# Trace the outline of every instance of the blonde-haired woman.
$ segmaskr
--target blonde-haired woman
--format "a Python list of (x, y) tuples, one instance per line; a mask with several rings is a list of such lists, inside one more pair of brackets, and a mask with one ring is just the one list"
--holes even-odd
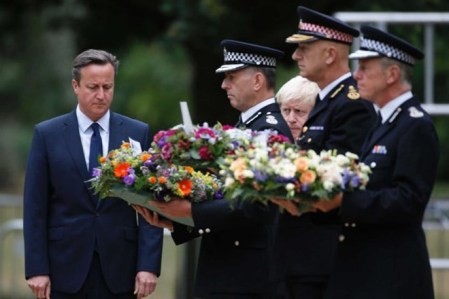
[(288, 125), (295, 140), (297, 140), (301, 132), (302, 127), (307, 119), (309, 113), (314, 106), (316, 97), (320, 90), (317, 84), (301, 76), (296, 76), (285, 83), (278, 91), (276, 97), (280, 106), (281, 112)]

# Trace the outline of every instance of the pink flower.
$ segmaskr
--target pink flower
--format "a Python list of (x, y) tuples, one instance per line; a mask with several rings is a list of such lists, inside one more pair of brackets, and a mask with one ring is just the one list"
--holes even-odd
[(203, 146), (199, 149), (198, 153), (201, 159), (204, 160), (212, 160), (213, 158), (213, 157), (208, 148), (206, 147), (208, 146)]

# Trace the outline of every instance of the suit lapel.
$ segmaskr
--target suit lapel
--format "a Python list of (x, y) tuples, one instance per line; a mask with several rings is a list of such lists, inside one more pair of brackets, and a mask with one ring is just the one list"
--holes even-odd
[(275, 112), (280, 112), (279, 106), (275, 103), (271, 104), (270, 104), (264, 107), (259, 110), (249, 118), (245, 121), (244, 126), (248, 128), (251, 128), (251, 124), (256, 120), (262, 116), (267, 114), (268, 112), (272, 112), (277, 113)]
[(363, 157), (367, 156), (375, 144), (386, 134), (395, 126), (395, 124), (386, 122), (375, 129), (371, 133), (370, 137), (368, 138), (363, 146), (362, 157)]
[(310, 113), (309, 117), (308, 115), (308, 120), (311, 119), (312, 119), (317, 115), (323, 110), (327, 107), (328, 103), (327, 95), (323, 100), (318, 99), (318, 95), (316, 101), (316, 102)]
[(419, 105), (419, 101), (415, 98), (411, 98), (405, 102), (395, 110), (385, 123), (384, 123), (372, 132), (365, 142), (362, 148), (362, 157), (366, 157), (370, 152), (375, 144), (384, 136), (389, 132), (394, 129), (396, 125), (398, 120), (411, 106), (415, 105)]
[(79, 128), (76, 116), (75, 110), (73, 113), (68, 114), (64, 124), (65, 125), (63, 134), (66, 144), (67, 149), (74, 161), (74, 162), (83, 181), (86, 181), (90, 179), (85, 159), (80, 137)]
[(110, 127), (109, 142), (109, 146), (108, 151), (119, 148), (121, 145), (123, 141), (127, 141), (128, 136), (126, 136), (125, 127), (124, 125), (123, 127), (123, 120), (115, 113), (111, 112), (110, 117)]

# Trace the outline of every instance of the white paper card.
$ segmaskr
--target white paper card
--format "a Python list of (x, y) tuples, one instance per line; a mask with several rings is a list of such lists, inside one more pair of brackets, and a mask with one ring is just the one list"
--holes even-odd
[(129, 140), (132, 152), (134, 156), (136, 156), (143, 152), (142, 151), (140, 142), (136, 141), (129, 137)]
[(187, 102), (180, 101), (180, 107), (182, 116), (183, 124), (185, 132), (190, 133), (194, 132), (193, 131), (193, 126), (191, 118), (187, 104)]

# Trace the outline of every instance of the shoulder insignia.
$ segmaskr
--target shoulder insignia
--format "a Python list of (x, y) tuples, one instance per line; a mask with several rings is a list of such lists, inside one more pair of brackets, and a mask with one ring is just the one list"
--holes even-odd
[(420, 118), (424, 116), (424, 113), (416, 108), (417, 107), (411, 107), (407, 110), (409, 110), (410, 117), (415, 118)]
[(345, 84), (341, 84), (338, 88), (338, 89), (335, 90), (330, 97), (331, 98), (333, 98), (343, 89), (344, 85)]
[(360, 99), (360, 95), (356, 89), (355, 90), (354, 86), (350, 85), (349, 88), (349, 90), (347, 96), (349, 99), (354, 100)]
[(278, 124), (278, 122), (276, 118), (272, 115), (266, 115), (266, 122), (270, 124), (274, 125)]

